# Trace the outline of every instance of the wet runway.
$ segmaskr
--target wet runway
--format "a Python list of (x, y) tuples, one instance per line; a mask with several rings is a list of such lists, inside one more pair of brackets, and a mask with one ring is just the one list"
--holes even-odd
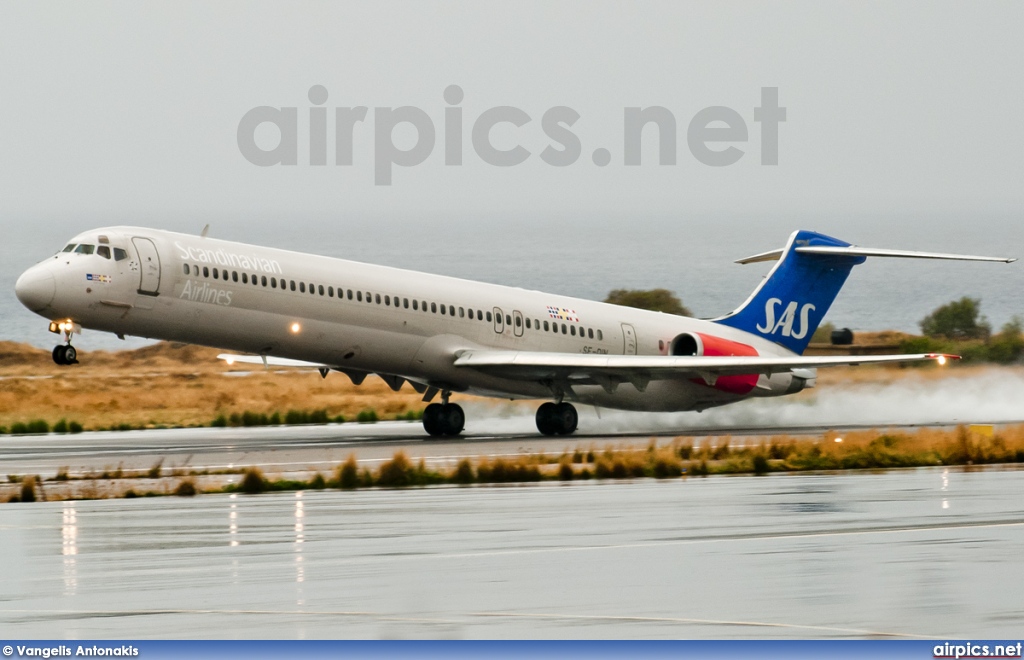
[(1024, 553), (1023, 470), (930, 468), (879, 473), (807, 474), (555, 485), (300, 493), (0, 505), (0, 628), (11, 638), (256, 638), (757, 637), (867, 637), (881, 635), (1014, 639), (1024, 625)]
[[(644, 445), (653, 437), (668, 439), (680, 435), (694, 438), (697, 444), (708, 436), (734, 435), (734, 447), (770, 434), (817, 435), (829, 430), (840, 431), (876, 428), (914, 429), (923, 424), (865, 424), (762, 426), (725, 426), (712, 430), (706, 428), (640, 429), (621, 431), (592, 422), (571, 437), (544, 438), (537, 433), (529, 416), (477, 420), (459, 439), (436, 440), (428, 438), (419, 422), (390, 422), (313, 426), (242, 428), (206, 428), (84, 433), (78, 435), (0, 436), (0, 474), (38, 474), (48, 478), (64, 467), (72, 476), (115, 469), (146, 470), (160, 460), (167, 469), (210, 470), (257, 466), (271, 472), (298, 473), (332, 469), (354, 451), (362, 462), (375, 463), (389, 458), (402, 448), (415, 458), (424, 457), (430, 462), (453, 463), (462, 456), (493, 456), (541, 452), (557, 454), (571, 448), (612, 445)], [(933, 424), (950, 428), (957, 423)]]

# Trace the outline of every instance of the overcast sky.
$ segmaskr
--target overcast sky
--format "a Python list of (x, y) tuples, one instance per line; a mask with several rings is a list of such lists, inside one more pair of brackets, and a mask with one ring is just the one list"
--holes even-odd
[[(694, 277), (721, 278), (696, 257), (723, 260), (777, 247), (797, 227), (824, 230), (863, 245), (1024, 254), (1024, 3), (1014, 2), (534, 2), (0, 2), (0, 221), (6, 233), (0, 249), (1, 303), (15, 306), (12, 290), (17, 273), (59, 248), (67, 237), (89, 227), (126, 223), (197, 232), (209, 221), (218, 237), (377, 260), (461, 275), (459, 254), (481, 246), (525, 251), (533, 240), (555, 242), (562, 257), (592, 271), (595, 259), (613, 263), (622, 235), (641, 236), (623, 249), (681, 256), (640, 273), (608, 272), (583, 290), (562, 273), (539, 281), (516, 278), (514, 263), (482, 278), (566, 291), (595, 296), (619, 283), (658, 284), (693, 297)], [(392, 186), (375, 185), (375, 108), (421, 108), (436, 130), (436, 144), (422, 165), (393, 168)], [(238, 147), (239, 123), (258, 106), (297, 108), (297, 165), (261, 167), (248, 162)], [(712, 105), (731, 108), (747, 131), (747, 140), (711, 145), (743, 151), (734, 165), (709, 167), (689, 152), (686, 129), (699, 111)], [(677, 121), (676, 164), (658, 165), (658, 134), (651, 125), (644, 133), (642, 166), (624, 165), (624, 108), (665, 107)], [(531, 118), (525, 125), (497, 124), (489, 139), (499, 150), (521, 145), (531, 154), (520, 166), (498, 167), (485, 163), (472, 148), (472, 127), (486, 110), (513, 105)], [(1020, 264), (1003, 271), (963, 270), (978, 280), (950, 277), (940, 292), (927, 287), (954, 271), (921, 268), (927, 297), (908, 313), (915, 320), (951, 293), (1007, 298), (984, 284), (989, 276), (1022, 282)], [(545, 147), (562, 148), (542, 128), (543, 114), (560, 105), (580, 114), (571, 131), (581, 145), (580, 159), (566, 168), (549, 165), (539, 157)], [(762, 125), (754, 121), (763, 88), (776, 88), (787, 117), (778, 128), (778, 166), (762, 165)], [(310, 166), (310, 88), (327, 89), (327, 166)], [(462, 166), (445, 165), (445, 88), (462, 88)], [(352, 166), (335, 166), (334, 108), (367, 106), (366, 120), (354, 125)], [(410, 241), (448, 257), (419, 263), (383, 249)], [(699, 305), (719, 313), (739, 302), (753, 283), (746, 280), (729, 285), (728, 302)], [(277, 128), (264, 123), (252, 135), (261, 148), (271, 149), (278, 141)], [(392, 137), (401, 149), (411, 148), (418, 134), (401, 124)], [(345, 243), (353, 235), (380, 249), (346, 253)], [(601, 168), (591, 158), (596, 149), (607, 149), (611, 163)], [(584, 253), (605, 237), (611, 245), (596, 256)], [(878, 283), (860, 291), (867, 311)], [(1019, 308), (1004, 301), (1000, 322)], [(584, 247), (573, 245), (582, 231), (590, 238)]]
[[(807, 3), (541, 2), (5, 3), (0, 6), (0, 216), (5, 224), (62, 217), (139, 221), (193, 227), (195, 216), (223, 219), (298, 218), (302, 222), (364, 214), (415, 219), (441, 215), (574, 216), (629, 213), (637, 217), (760, 214), (765, 217), (914, 215), (1015, 216), (1024, 208), (1024, 59), (1022, 3)], [(438, 129), (437, 145), (422, 166), (395, 169), (393, 186), (374, 186), (373, 108), (408, 105), (424, 109)], [(262, 106), (298, 107), (299, 165), (258, 168), (241, 156), (235, 139), (239, 121), (250, 108)], [(369, 117), (355, 128), (354, 166), (334, 166), (332, 128), (328, 167), (309, 166), (307, 90), (318, 83), (329, 91), (326, 108), (369, 106)], [(686, 126), (706, 106), (729, 106), (743, 117), (750, 133), (739, 162), (722, 168), (703, 165), (686, 148)], [(655, 131), (644, 133), (645, 165), (623, 166), (623, 107), (656, 105), (670, 109), (679, 125), (677, 165), (658, 166)], [(533, 118), (525, 127), (497, 126), (491, 139), (498, 147), (525, 146), (533, 155), (518, 167), (490, 167), (473, 154), (468, 130), (484, 109), (513, 104)], [(547, 165), (537, 155), (551, 141), (540, 128), (540, 116), (552, 106), (570, 106), (582, 116), (572, 129), (583, 145), (580, 160), (564, 169)], [(779, 166), (760, 165), (760, 127), (753, 120), (762, 87), (777, 87), (788, 118), (779, 128)], [(443, 165), (444, 88), (461, 85), (465, 129), (463, 166)], [(589, 157), (600, 146), (611, 152), (611, 164), (598, 168)], [(399, 146), (412, 144), (412, 129), (394, 133)]]

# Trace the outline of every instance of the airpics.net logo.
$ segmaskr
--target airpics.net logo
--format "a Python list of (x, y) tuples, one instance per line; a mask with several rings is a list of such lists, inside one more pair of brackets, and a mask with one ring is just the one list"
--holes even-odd
[[(380, 107), (346, 106), (333, 108), (333, 165), (341, 167), (357, 166), (353, 147), (356, 131), (372, 130), (374, 182), (382, 187), (392, 185), (395, 167), (412, 168), (429, 160), (439, 140), (437, 126), (428, 112), (416, 106)], [(300, 140), (309, 139), (308, 166), (328, 165), (328, 90), (319, 84), (308, 89), (308, 124), (303, 123), (308, 135), (300, 135), (299, 107), (258, 106), (245, 113), (237, 127), (237, 145), (246, 161), (261, 167), (298, 165)], [(726, 106), (708, 106), (695, 113), (685, 126), (685, 143), (693, 159), (706, 166), (721, 167), (732, 165), (745, 156), (744, 146), (750, 141), (748, 118), (758, 125), (761, 166), (776, 166), (779, 160), (779, 124), (786, 121), (786, 108), (779, 106), (778, 87), (761, 87), (759, 104), (746, 114)], [(475, 119), (465, 118), (462, 106), (466, 93), (457, 85), (449, 85), (443, 92), (444, 103), (441, 136), (444, 166), (461, 166), (466, 161), (464, 138), (468, 130), (472, 152), (481, 163), (497, 167), (512, 167), (522, 164), (536, 155), (521, 144), (523, 131), (531, 130), (534, 117), (517, 106), (497, 106), (484, 110)], [(657, 161), (660, 166), (677, 165), (677, 119), (671, 110), (662, 106), (630, 106), (622, 109), (621, 164), (636, 167), (644, 163), (642, 136), (645, 130), (657, 131)], [(552, 106), (540, 116), (540, 129), (549, 142), (536, 156), (552, 167), (565, 167), (577, 164), (585, 148), (573, 129), (582, 115), (569, 106)], [(492, 139), (495, 127), (507, 123), (513, 132), (515, 145), (497, 147)], [(599, 168), (612, 164), (612, 151), (600, 146), (590, 152), (590, 161)], [(273, 132), (276, 127), (277, 138), (273, 147), (258, 139), (257, 133)], [(395, 134), (416, 134), (411, 146), (400, 148)], [(372, 129), (365, 127), (372, 115)]]

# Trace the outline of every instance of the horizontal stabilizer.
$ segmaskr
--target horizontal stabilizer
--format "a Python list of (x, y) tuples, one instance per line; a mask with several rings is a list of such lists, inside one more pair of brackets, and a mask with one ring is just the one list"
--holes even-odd
[[(855, 246), (842, 247), (838, 246), (799, 246), (794, 249), (796, 253), (830, 256), (911, 258), (972, 261), (1013, 263), (1017, 258), (996, 257), (900, 250), (872, 248), (866, 248)], [(780, 260), (786, 249), (778, 249), (737, 260), (737, 264), (747, 264), (768, 261)]]

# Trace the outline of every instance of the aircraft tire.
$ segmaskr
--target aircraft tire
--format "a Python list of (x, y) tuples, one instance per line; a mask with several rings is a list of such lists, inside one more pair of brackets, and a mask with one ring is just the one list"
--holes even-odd
[(461, 406), (454, 404), (443, 405), (439, 413), (440, 428), (443, 436), (458, 436), (463, 431), (465, 424), (465, 414)]
[(58, 345), (53, 348), (52, 354), (52, 358), (55, 364), (60, 365), (66, 365), (67, 363), (65, 360), (64, 353), (65, 345)]
[(536, 414), (536, 423), (538, 430), (542, 435), (549, 436), (559, 435), (559, 425), (557, 417), (558, 405), (551, 402), (546, 402), (539, 407)]
[(73, 364), (77, 364), (77, 352), (75, 348), (70, 345), (64, 346), (63, 357), (65, 364), (69, 365)]
[(424, 429), (430, 436), (434, 437), (443, 436), (441, 424), (441, 404), (434, 403), (427, 406), (424, 411), (422, 421)]
[(575, 432), (578, 426), (578, 414), (575, 408), (571, 403), (563, 402), (556, 406), (555, 416), (558, 428), (557, 433), (560, 435), (569, 435)]

